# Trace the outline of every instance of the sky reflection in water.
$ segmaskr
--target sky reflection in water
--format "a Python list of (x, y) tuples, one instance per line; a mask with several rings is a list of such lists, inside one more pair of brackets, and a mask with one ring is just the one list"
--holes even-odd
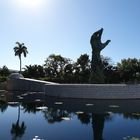
[(0, 96), (1, 101), (0, 102), (0, 139), (7, 140), (13, 139), (14, 140), (31, 140), (37, 136), (41, 139), (46, 140), (104, 140), (140, 140), (140, 100), (99, 100), (67, 99), (53, 98), (47, 97), (42, 93), (29, 92), (25, 93), (11, 93), (3, 92)]

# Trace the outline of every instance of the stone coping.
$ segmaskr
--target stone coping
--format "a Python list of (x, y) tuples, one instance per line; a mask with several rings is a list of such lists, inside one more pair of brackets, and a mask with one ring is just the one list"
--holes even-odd
[(102, 86), (100, 87), (104, 86), (108, 87), (113, 86), (117, 86), (115, 87), (122, 86), (120, 87), (129, 86), (140, 86), (140, 84), (61, 84), (53, 83), (53, 85), (64, 86), (100, 86), (98, 87)]
[(43, 83), (50, 84), (59, 84), (57, 83), (46, 81), (39, 80), (28, 78), (20, 78), (18, 79), (25, 80), (35, 82)]

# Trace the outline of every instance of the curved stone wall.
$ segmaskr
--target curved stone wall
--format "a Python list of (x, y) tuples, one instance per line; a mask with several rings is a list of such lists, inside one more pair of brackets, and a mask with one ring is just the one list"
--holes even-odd
[(140, 85), (135, 85), (117, 84), (70, 84), (50, 85), (46, 84), (45, 87), (45, 93), (50, 96), (60, 97), (73, 98), (81, 98), (98, 99), (136, 99), (140, 98)]
[(31, 91), (40, 92), (44, 92), (45, 83), (46, 84), (56, 84), (56, 83), (44, 81), (32, 79), (26, 78), (20, 78), (18, 79), (9, 79), (7, 82), (7, 90), (12, 91)]

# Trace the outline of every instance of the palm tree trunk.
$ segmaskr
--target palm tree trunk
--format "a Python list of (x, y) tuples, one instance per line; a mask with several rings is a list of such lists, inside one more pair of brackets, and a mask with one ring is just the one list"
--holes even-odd
[(21, 56), (19, 57), (20, 61), (20, 73), (21, 75), (22, 64), (21, 60)]

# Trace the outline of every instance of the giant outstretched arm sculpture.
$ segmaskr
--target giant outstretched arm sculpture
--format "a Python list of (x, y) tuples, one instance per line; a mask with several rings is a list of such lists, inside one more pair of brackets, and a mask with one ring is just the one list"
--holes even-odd
[(100, 51), (103, 49), (109, 44), (110, 40), (108, 40), (104, 43), (101, 42), (101, 37), (103, 32), (103, 28), (101, 28), (101, 29), (97, 31), (94, 33), (93, 34), (91, 37), (90, 43), (92, 47), (93, 51), (94, 49), (98, 49)]
[(101, 29), (97, 31), (94, 33), (93, 34), (91, 37), (90, 42), (92, 49), (92, 57), (91, 66), (91, 70), (90, 83), (104, 83), (104, 80), (103, 67), (100, 54), (101, 50), (102, 50), (109, 44), (110, 40), (108, 40), (104, 43), (101, 42), (102, 32), (103, 34), (103, 28), (101, 28)]

